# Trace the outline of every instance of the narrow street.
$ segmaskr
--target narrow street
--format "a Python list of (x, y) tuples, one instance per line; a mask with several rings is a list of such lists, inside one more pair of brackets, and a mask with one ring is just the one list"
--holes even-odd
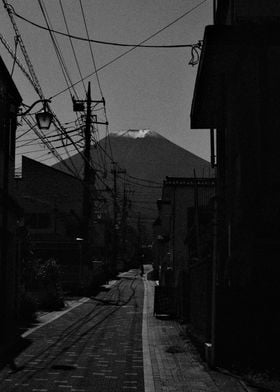
[(155, 392), (250, 392), (257, 391), (246, 386), (233, 377), (226, 376), (207, 368), (200, 358), (190, 340), (184, 333), (183, 327), (176, 320), (156, 318), (153, 313), (154, 292), (155, 282), (147, 279), (147, 274), (151, 269), (151, 265), (146, 265), (143, 279), (139, 270), (132, 270), (119, 274), (118, 279), (105, 286), (96, 297), (79, 299), (67, 302), (71, 305), (66, 310), (40, 315), (38, 324), (21, 335), (25, 345), (7, 359), (6, 364), (0, 368), (0, 392), (14, 391), (45, 392), (69, 391), (73, 392), (126, 391)]
[(75, 392), (92, 391), (144, 391), (142, 341), (143, 282), (137, 270), (131, 270), (120, 278), (108, 291), (104, 291), (58, 318), (36, 330), (26, 337), (32, 342), (27, 348), (16, 357), (13, 365), (9, 364), (0, 371), (0, 391), (52, 391), (67, 390)]

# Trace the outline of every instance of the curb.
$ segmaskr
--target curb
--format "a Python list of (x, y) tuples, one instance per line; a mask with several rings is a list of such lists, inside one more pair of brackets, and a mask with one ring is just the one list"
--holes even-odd
[(61, 317), (72, 310), (90, 300), (88, 299), (90, 298), (84, 297), (79, 300), (72, 306), (70, 304), (69, 308), (60, 311), (50, 312), (38, 318), (38, 322), (42, 322), (42, 323), (34, 327), (29, 329), (21, 335), (22, 338), (26, 338), (28, 336), (32, 333), (44, 326), (52, 322)]
[(50, 312), (46, 313), (37, 319), (40, 324), (34, 327), (29, 329), (25, 332), (21, 334), (16, 332), (13, 336), (9, 336), (5, 341), (5, 343), (0, 345), (0, 368), (2, 363), (6, 363), (13, 358), (16, 352), (26, 347), (30, 344), (30, 341), (26, 338), (31, 334), (42, 327), (46, 325), (59, 318), (70, 311), (83, 304), (89, 300), (89, 298), (85, 297), (77, 301), (72, 301), (76, 303), (71, 305), (66, 309), (59, 311)]

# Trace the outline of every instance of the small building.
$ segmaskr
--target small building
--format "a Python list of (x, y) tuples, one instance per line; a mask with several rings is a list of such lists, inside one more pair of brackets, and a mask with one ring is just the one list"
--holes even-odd
[(207, 295), (211, 287), (211, 256), (213, 236), (212, 214), (213, 210), (210, 202), (215, 193), (215, 178), (200, 178), (166, 177), (162, 190), (162, 199), (158, 201), (158, 217), (154, 224), (154, 240), (153, 244), (154, 254), (154, 267), (158, 273), (160, 286), (167, 287), (174, 292), (174, 314), (182, 319), (190, 321), (196, 330), (205, 332), (208, 327), (204, 322), (208, 309)]
[(16, 188), (25, 212), (25, 223), (33, 236), (36, 240), (51, 238), (54, 240), (65, 240), (69, 241), (73, 240), (77, 237), (81, 237), (82, 227), (82, 209), (83, 185), (81, 180), (73, 176), (24, 156), (22, 158), (22, 174), (21, 178), (17, 178), (17, 186)]
[[(78, 269), (80, 261), (80, 251), (81, 243), (75, 239), (82, 237), (82, 208), (83, 186), (81, 181), (73, 176), (60, 171), (29, 158), (22, 156), (22, 176), (16, 179), (16, 189), (20, 203), (24, 211), (24, 223), (30, 235), (31, 244), (36, 257), (44, 259), (54, 258), (59, 264), (64, 274), (70, 275), (71, 265)], [(73, 279), (66, 277), (66, 281)], [(71, 272), (71, 276), (76, 275)]]
[(16, 188), (19, 199), (24, 211), (24, 223), (29, 232), (33, 248), (37, 257), (43, 259), (54, 258), (60, 266), (64, 287), (74, 287), (77, 282), (81, 261), (85, 269), (92, 264), (89, 263), (94, 260), (105, 260), (107, 256), (108, 241), (106, 244), (107, 231), (107, 221), (106, 216), (100, 208), (95, 210), (89, 223), (89, 252), (85, 253), (83, 233), (83, 193), (84, 185), (82, 180), (59, 170), (23, 156), (22, 161), (22, 177), (17, 179)]

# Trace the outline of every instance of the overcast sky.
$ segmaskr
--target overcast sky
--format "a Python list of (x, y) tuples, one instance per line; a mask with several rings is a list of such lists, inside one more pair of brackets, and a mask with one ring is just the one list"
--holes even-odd
[[(99, 75), (102, 93), (106, 101), (110, 132), (132, 129), (150, 129), (159, 133), (180, 146), (204, 158), (209, 160), (209, 132), (205, 130), (190, 130), (190, 111), (197, 66), (188, 66), (191, 56), (190, 48), (137, 48), (100, 71)], [(146, 43), (150, 45), (164, 45), (193, 44), (202, 39), (205, 26), (212, 23), (212, 0), (205, 1), (199, 0), (81, 0), (90, 38), (105, 41), (136, 44), (144, 40), (202, 2), (202, 4), (180, 20)], [(52, 101), (52, 107), (62, 123), (75, 120), (69, 91), (56, 95), (67, 87), (52, 44), (49, 33), (15, 17), (16, 22), (42, 88), (46, 97), (56, 96)], [(41, 5), (45, 8), (53, 28), (60, 31), (67, 32), (61, 7), (61, 3), (71, 34), (86, 37), (85, 25), (79, 0), (41, 0)], [(17, 13), (42, 26), (47, 26), (40, 7), (40, 2), (36, 0), (9, 0)], [(88, 43), (76, 40), (72, 40), (82, 75), (85, 76), (95, 72)], [(93, 44), (92, 48), (97, 68), (102, 66), (130, 48)], [(70, 41), (67, 37), (56, 36), (72, 81), (77, 82), (80, 78)], [(38, 97), (20, 69), (15, 65), (13, 77), (25, 104), (31, 104)], [(1, 8), (0, 17), (1, 33), (13, 49), (15, 34), (4, 6), (0, 4)], [(85, 80), (85, 86), (90, 80), (92, 87), (92, 99), (101, 99), (101, 93), (94, 75)], [(10, 71), (14, 62), (1, 42), (0, 53)], [(85, 98), (83, 83), (77, 83), (76, 92), (81, 99)], [(16, 54), (24, 62), (19, 47)], [(37, 151), (28, 156), (36, 158)], [(37, 150), (33, 144), (29, 151)], [(100, 120), (105, 119), (100, 111)], [(104, 136), (100, 126), (100, 137)]]

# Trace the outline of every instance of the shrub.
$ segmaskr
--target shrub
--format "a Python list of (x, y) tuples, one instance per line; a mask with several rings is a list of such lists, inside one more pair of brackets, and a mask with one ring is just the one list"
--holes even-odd
[(38, 301), (36, 297), (32, 294), (27, 292), (25, 292), (21, 297), (19, 308), (19, 318), (21, 321), (30, 322), (35, 320), (36, 316), (36, 312), (38, 309)]
[(63, 292), (61, 287), (61, 283), (60, 272), (59, 267), (54, 259), (50, 259), (46, 261), (41, 263), (38, 270), (37, 279), (40, 284), (40, 286), (44, 288), (44, 294), (42, 305), (44, 308), (53, 309), (58, 309), (64, 307), (64, 303)]

